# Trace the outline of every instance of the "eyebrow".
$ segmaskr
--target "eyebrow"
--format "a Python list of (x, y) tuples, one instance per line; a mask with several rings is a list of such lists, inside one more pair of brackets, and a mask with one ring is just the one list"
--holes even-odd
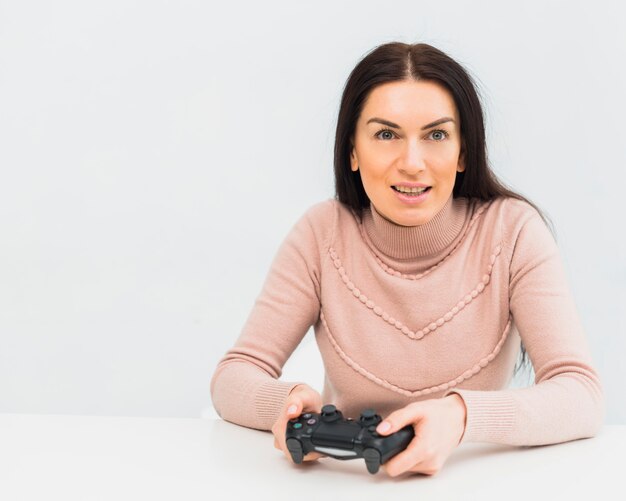
[[(374, 118), (369, 119), (366, 124), (373, 122), (377, 122), (390, 127), (395, 128), (400, 128), (400, 126), (394, 123), (384, 119), (376, 117), (372, 117)], [(455, 122), (453, 118), (448, 117), (444, 117), (422, 127), (421, 130), (424, 130), (441, 124), (447, 122), (452, 121), (450, 122)]]

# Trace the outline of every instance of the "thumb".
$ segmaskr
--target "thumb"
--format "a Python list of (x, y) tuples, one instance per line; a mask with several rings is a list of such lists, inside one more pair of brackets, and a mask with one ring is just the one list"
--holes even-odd
[(419, 421), (423, 416), (422, 412), (420, 412), (420, 407), (415, 405), (410, 405), (389, 414), (377, 427), (375, 431), (379, 434), (385, 436), (394, 433), (408, 425), (412, 425)]
[(287, 402), (287, 406), (286, 413), (287, 417), (294, 417), (300, 415), (303, 407), (301, 402), (299, 398), (293, 397)]
[(304, 394), (298, 394), (289, 397), (286, 403), (286, 415), (290, 418), (299, 416), (306, 408), (307, 410), (312, 406), (309, 402), (310, 399)]
[(299, 416), (302, 412), (307, 411), (318, 412), (321, 404), (321, 398), (318, 393), (313, 390), (305, 391), (295, 392), (288, 397), (286, 404), (286, 412), (287, 416), (292, 417)]

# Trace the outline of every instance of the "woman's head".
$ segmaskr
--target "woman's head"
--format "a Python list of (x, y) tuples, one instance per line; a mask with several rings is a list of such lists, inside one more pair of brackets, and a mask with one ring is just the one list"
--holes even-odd
[[(463, 159), (460, 117), (452, 96), (445, 87), (431, 80), (416, 80), (412, 78), (380, 84), (372, 89), (365, 101), (352, 136), (350, 158), (352, 172), (358, 172), (365, 192), (377, 211), (387, 219), (404, 226), (424, 225), (437, 214), (449, 199), (455, 184), (456, 174), (465, 170)], [(410, 196), (410, 201), (406, 201), (406, 195), (398, 195), (398, 190), (405, 190), (410, 184), (422, 184), (428, 187), (422, 196)]]
[[(342, 95), (336, 131), (334, 161), (336, 199), (353, 209), (360, 217), (362, 209), (369, 207), (370, 201), (389, 219), (406, 226), (424, 224), (444, 205), (446, 192), (452, 190), (453, 196), (488, 200), (500, 196), (508, 196), (526, 201), (542, 213), (532, 202), (512, 191), (499, 181), (488, 165), (483, 113), (479, 97), (472, 78), (460, 64), (440, 50), (426, 43), (408, 44), (400, 42), (391, 42), (374, 48), (358, 63), (349, 76)], [(385, 205), (383, 193), (395, 196), (388, 184), (402, 181), (432, 184), (434, 190), (424, 204), (408, 207), (398, 202), (394, 205)], [(399, 126), (396, 137), (383, 131), (376, 140), (366, 137), (379, 124), (365, 124), (373, 116), (390, 120)], [(447, 116), (456, 120), (426, 131), (420, 129), (432, 120)], [(450, 140), (441, 140), (442, 134), (432, 133), (436, 129), (446, 129), (453, 133)]]

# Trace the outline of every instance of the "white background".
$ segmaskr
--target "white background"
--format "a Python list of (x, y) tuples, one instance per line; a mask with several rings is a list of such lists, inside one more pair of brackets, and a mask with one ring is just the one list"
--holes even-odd
[[(332, 163), (336, 118), (343, 85), (355, 64), (375, 46), (391, 41), (430, 43), (459, 61), (477, 81), (485, 109), (490, 161), (498, 177), (535, 202), (552, 218), (572, 289), (608, 397), (608, 424), (626, 423), (624, 395), (626, 344), (626, 265), (623, 185), (626, 178), (625, 115), (626, 39), (620, 2), (524, 1), (396, 1), (236, 2), (113, 0), (105, 2), (0, 0), (0, 412), (196, 417), (210, 413), (209, 382), (217, 362), (238, 337), (283, 238), (308, 206), (334, 196)], [(303, 379), (321, 390), (322, 368), (311, 330), (285, 367), (283, 380)]]

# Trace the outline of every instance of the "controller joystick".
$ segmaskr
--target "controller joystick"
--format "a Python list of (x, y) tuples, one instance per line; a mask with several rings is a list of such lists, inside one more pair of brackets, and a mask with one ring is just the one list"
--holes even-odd
[(365, 409), (361, 414), (359, 419), (362, 424), (367, 425), (372, 425), (377, 426), (383, 419), (372, 409)]
[(321, 419), (325, 422), (330, 423), (342, 419), (342, 414), (334, 405), (330, 404), (324, 406), (321, 411)]
[(366, 409), (362, 411), (358, 421), (349, 418), (345, 419), (340, 411), (332, 404), (324, 405), (320, 413), (306, 413), (288, 421), (286, 432), (286, 444), (294, 463), (302, 463), (304, 456), (310, 452), (316, 451), (336, 459), (345, 460), (360, 458), (364, 458), (368, 471), (372, 474), (377, 473), (381, 465), (406, 448), (414, 437), (414, 430), (412, 426), (408, 425), (394, 433), (386, 436), (379, 435), (376, 431), (377, 426), (383, 419), (372, 409)]

